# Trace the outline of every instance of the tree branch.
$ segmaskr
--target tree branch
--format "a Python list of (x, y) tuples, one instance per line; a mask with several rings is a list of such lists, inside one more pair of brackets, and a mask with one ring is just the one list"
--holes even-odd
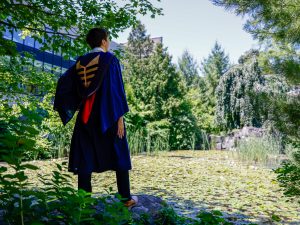
[(40, 9), (44, 7), (42, 6), (38, 6), (40, 7), (32, 5), (20, 4), (10, 4), (11, 7), (15, 7), (13, 6), (20, 7), (25, 7), (31, 9), (29, 10), (34, 10), (39, 11), (46, 14), (53, 16), (61, 16), (61, 14), (59, 14), (51, 13), (50, 11), (42, 10)]
[(10, 23), (3, 21), (0, 20), (0, 24), (1, 24), (11, 27), (18, 29), (20, 29), (24, 28), (29, 30), (41, 32), (46, 33), (60, 35), (66, 36), (70, 36), (74, 38), (80, 37), (78, 36), (80, 35), (70, 34), (68, 31), (67, 33), (52, 31), (48, 31), (40, 29), (27, 27), (26, 26), (22, 27), (19, 27), (11, 23)]

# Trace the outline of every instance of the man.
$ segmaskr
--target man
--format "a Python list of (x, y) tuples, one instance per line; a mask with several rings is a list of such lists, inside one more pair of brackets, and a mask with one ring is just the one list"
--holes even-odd
[(72, 137), (69, 161), (68, 171), (78, 175), (78, 189), (82, 189), (88, 192), (92, 192), (91, 181), (91, 175), (93, 171), (98, 173), (110, 170), (116, 171), (116, 175), (118, 191), (122, 198), (125, 205), (130, 208), (138, 203), (137, 196), (131, 196), (130, 192), (129, 171), (131, 168), (130, 154), (127, 140), (125, 122), (123, 117), (125, 113), (129, 111), (119, 61), (112, 53), (108, 52), (110, 42), (107, 30), (100, 28), (93, 28), (88, 33), (86, 37), (86, 41), (92, 49), (89, 53), (79, 57), (74, 65), (65, 72), (60, 78), (57, 86), (54, 104), (54, 109), (58, 111), (64, 125), (73, 117), (75, 111), (79, 109)]

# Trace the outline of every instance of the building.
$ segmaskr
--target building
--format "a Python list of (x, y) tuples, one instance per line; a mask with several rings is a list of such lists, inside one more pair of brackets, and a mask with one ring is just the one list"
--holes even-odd
[[(69, 67), (75, 63), (76, 59), (72, 58), (64, 59), (63, 52), (45, 51), (41, 51), (42, 44), (32, 38), (28, 36), (22, 39), (20, 35), (21, 31), (14, 30), (13, 32), (6, 30), (3, 37), (8, 40), (10, 40), (16, 43), (17, 51), (22, 52), (24, 51), (32, 53), (35, 57), (34, 66), (39, 67), (44, 71), (51, 72), (59, 75), (66, 71)], [(110, 48), (111, 51), (122, 48), (119, 44), (113, 41), (112, 40)]]
[[(153, 37), (155, 38), (150, 38), (153, 42), (154, 43), (154, 47), (158, 44), (162, 44), (163, 42), (163, 37)], [(118, 45), (122, 48), (126, 47), (128, 42), (123, 43), (120, 44)]]
[(151, 38), (154, 43), (154, 45), (161, 44), (163, 43), (163, 37), (153, 37), (155, 38)]
[[(76, 59), (69, 57), (68, 59), (64, 59), (63, 52), (45, 51), (41, 51), (42, 44), (35, 40), (29, 36), (27, 36), (23, 40), (20, 35), (22, 32), (15, 30), (12, 32), (7, 29), (4, 35), (4, 39), (11, 40), (16, 43), (17, 51), (21, 52), (25, 51), (33, 54), (35, 58), (34, 62), (34, 66), (41, 68), (44, 71), (51, 72), (58, 75), (62, 74), (64, 72), (75, 63)], [(111, 40), (110, 47), (110, 51), (118, 50), (122, 50), (127, 43), (119, 44)], [(154, 37), (156, 38), (151, 38), (155, 45), (159, 43), (162, 43), (163, 39), (162, 37)], [(70, 40), (71, 42), (71, 37)]]

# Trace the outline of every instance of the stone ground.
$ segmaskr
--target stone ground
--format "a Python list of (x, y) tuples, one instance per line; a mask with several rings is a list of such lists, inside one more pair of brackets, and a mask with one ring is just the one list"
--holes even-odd
[[(174, 207), (179, 214), (194, 218), (200, 210), (218, 210), (222, 211), (226, 218), (236, 224), (246, 224), (250, 222), (254, 222), (258, 224), (300, 224), (300, 208), (298, 204), (291, 202), (286, 202), (288, 199), (284, 197), (276, 180), (276, 176), (270, 169), (259, 166), (247, 165), (236, 160), (234, 153), (225, 151), (174, 151), (172, 152), (161, 152), (155, 155), (144, 155), (132, 156), (132, 160), (133, 168), (130, 173), (132, 194), (143, 195), (151, 195), (160, 197)], [(93, 174), (93, 192), (98, 193), (105, 193), (111, 186), (116, 192), (115, 175), (113, 171), (97, 174)], [(55, 162), (65, 161), (68, 159), (60, 159), (58, 160), (38, 161), (32, 162), (42, 169), (37, 172), (43, 174), (50, 173), (55, 167)], [(29, 175), (36, 187), (41, 185), (37, 179), (37, 174), (35, 172)], [(272, 221), (272, 216), (277, 216), (282, 220), (279, 222)], [(73, 176), (74, 187), (77, 187), (77, 177)]]

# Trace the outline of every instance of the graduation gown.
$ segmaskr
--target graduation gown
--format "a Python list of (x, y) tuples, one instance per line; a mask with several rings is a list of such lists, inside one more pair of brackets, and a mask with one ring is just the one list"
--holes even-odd
[[(107, 52), (93, 52), (79, 57), (75, 65), (68, 69), (60, 78), (57, 85), (54, 103), (54, 110), (58, 111), (63, 124), (66, 125), (73, 116), (77, 109), (79, 110), (73, 132), (70, 149), (68, 171), (76, 174), (80, 173), (103, 172), (109, 170), (130, 170), (131, 166), (130, 153), (127, 138), (125, 119), (124, 117), (124, 135), (121, 139), (117, 135), (117, 122), (119, 118), (129, 111), (122, 76), (119, 60), (111, 53)], [(88, 110), (89, 114), (87, 122), (83, 122), (83, 117), (86, 100), (82, 94), (85, 85), (89, 83), (82, 76), (82, 86), (80, 83), (78, 65), (79, 60), (81, 65), (86, 66), (99, 55), (99, 64), (97, 64), (98, 70), (87, 75), (103, 76), (102, 84), (96, 91), (88, 93), (93, 99), (92, 107)], [(84, 70), (86, 71), (93, 70), (95, 66)]]

